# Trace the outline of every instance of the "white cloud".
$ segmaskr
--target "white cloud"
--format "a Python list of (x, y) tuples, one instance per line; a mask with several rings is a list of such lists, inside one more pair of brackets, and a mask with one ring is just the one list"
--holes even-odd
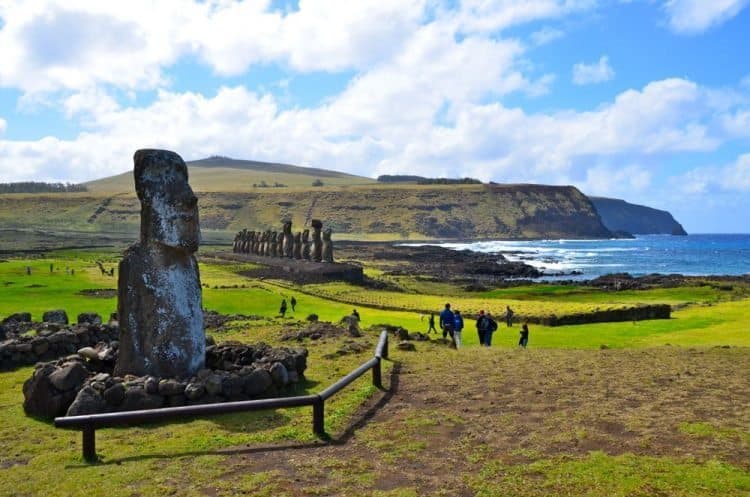
[(694, 195), (703, 196), (716, 194), (737, 193), (742, 193), (746, 194), (750, 192), (750, 153), (740, 155), (733, 163), (722, 166), (711, 166), (696, 168), (676, 177), (671, 178), (671, 184), (679, 191), (687, 195)]
[(602, 56), (597, 63), (588, 65), (584, 63), (578, 63), (573, 66), (573, 82), (578, 85), (585, 85), (605, 82), (614, 79), (615, 73), (610, 64), (607, 56)]
[(2, 135), (5, 131), (7, 127), (7, 122), (2, 118), (0, 118), (0, 135)]
[(733, 18), (744, 8), (748, 5), (749, 0), (667, 0), (664, 7), (666, 11), (670, 28), (675, 32), (683, 34), (694, 34), (702, 32), (721, 24)]
[(561, 38), (566, 34), (561, 29), (552, 28), (548, 26), (534, 32), (530, 36), (531, 40), (534, 45), (539, 46), (544, 45)]
[(629, 165), (622, 167), (613, 167), (598, 165), (587, 170), (585, 180), (579, 187), (587, 194), (602, 196), (610, 196), (630, 198), (645, 191), (651, 186), (652, 174), (649, 170), (637, 165)]

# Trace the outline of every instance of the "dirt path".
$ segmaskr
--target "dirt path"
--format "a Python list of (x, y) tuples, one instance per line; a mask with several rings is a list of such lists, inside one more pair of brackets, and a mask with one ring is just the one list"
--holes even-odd
[[(420, 343), (416, 353), (400, 352), (393, 354), (392, 390), (372, 399), (345, 433), (336, 435), (330, 444), (275, 449), (255, 448), (240, 450), (230, 458), (228, 479), (270, 471), (271, 495), (372, 495), (377, 491), (416, 490), (417, 495), (475, 496), (476, 481), (503, 477), (487, 468), (523, 466), (536, 461), (587, 457), (592, 450), (614, 455), (630, 453), (642, 456), (687, 458), (699, 464), (714, 458), (749, 471), (750, 467), (750, 412), (749, 349), (682, 349), (666, 347), (657, 349), (588, 351), (467, 349), (458, 352)], [(527, 483), (543, 476), (532, 472), (524, 476)], [(546, 495), (537, 489), (530, 484), (527, 495)], [(701, 428), (700, 436), (688, 433), (695, 426)], [(207, 496), (216, 494), (210, 489), (205, 489)]]

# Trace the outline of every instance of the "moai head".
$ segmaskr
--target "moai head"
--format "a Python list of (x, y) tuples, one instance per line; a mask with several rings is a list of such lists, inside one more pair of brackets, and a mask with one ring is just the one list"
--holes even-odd
[(188, 182), (187, 166), (179, 155), (171, 151), (151, 149), (137, 150), (134, 156), (134, 172), (136, 192), (141, 204), (141, 243), (148, 245), (161, 245), (177, 249), (191, 254), (198, 250), (200, 235), (197, 200)]
[(321, 221), (316, 219), (311, 220), (311, 225), (313, 229), (315, 234), (319, 234), (321, 230), (323, 225)]

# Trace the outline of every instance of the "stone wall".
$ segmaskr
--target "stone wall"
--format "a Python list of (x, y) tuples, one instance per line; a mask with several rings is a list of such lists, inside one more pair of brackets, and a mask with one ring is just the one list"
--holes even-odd
[(209, 346), (206, 350), (206, 366), (190, 378), (159, 378), (151, 376), (138, 377), (134, 376), (117, 377), (112, 375), (114, 358), (109, 356), (105, 361), (96, 359), (94, 352), (102, 353), (102, 348), (111, 355), (112, 348), (106, 349), (104, 343), (92, 351), (82, 351), (77, 355), (38, 365), (31, 378), (24, 383), (24, 410), (28, 415), (48, 419), (65, 415), (77, 415), (245, 400), (278, 396), (290, 390), (302, 379), (306, 368), (307, 350), (303, 348), (273, 348), (264, 344), (248, 345), (236, 342)]
[[(92, 347), (101, 342), (110, 342), (118, 339), (119, 330), (116, 323), (103, 325), (100, 317), (95, 314), (81, 314), (76, 325), (68, 325), (62, 322), (45, 322), (39, 323), (31, 322), (29, 313), (18, 313), (6, 319), (2, 324), (4, 339), (0, 344), (0, 370), (7, 370), (22, 366), (32, 365), (38, 362), (49, 361), (71, 354), (75, 354), (78, 350), (87, 347)], [(23, 316), (24, 320), (15, 320), (9, 319), (18, 316)]]
[[(547, 326), (557, 326), (583, 324), (605, 322), (616, 322), (635, 321), (657, 319), (670, 319), (671, 315), (671, 306), (667, 304), (657, 304), (655, 305), (646, 305), (628, 308), (603, 310), (584, 313), (579, 313), (560, 316), (551, 315), (535, 319), (527, 319), (528, 322), (541, 324)], [(524, 321), (523, 317), (516, 316), (515, 321)]]

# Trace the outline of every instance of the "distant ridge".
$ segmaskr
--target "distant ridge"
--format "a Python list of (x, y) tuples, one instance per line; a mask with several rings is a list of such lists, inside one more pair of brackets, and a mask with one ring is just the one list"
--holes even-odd
[(260, 171), (272, 173), (279, 173), (311, 175), (323, 178), (328, 177), (343, 178), (347, 177), (356, 178), (363, 178), (363, 177), (335, 171), (317, 168), (297, 166), (289, 164), (237, 159), (220, 156), (211, 156), (206, 158), (186, 162), (188, 167), (221, 168)]
[(627, 232), (633, 234), (654, 234), (687, 235), (687, 233), (679, 222), (667, 211), (630, 203), (620, 199), (589, 196), (606, 227), (613, 232)]

